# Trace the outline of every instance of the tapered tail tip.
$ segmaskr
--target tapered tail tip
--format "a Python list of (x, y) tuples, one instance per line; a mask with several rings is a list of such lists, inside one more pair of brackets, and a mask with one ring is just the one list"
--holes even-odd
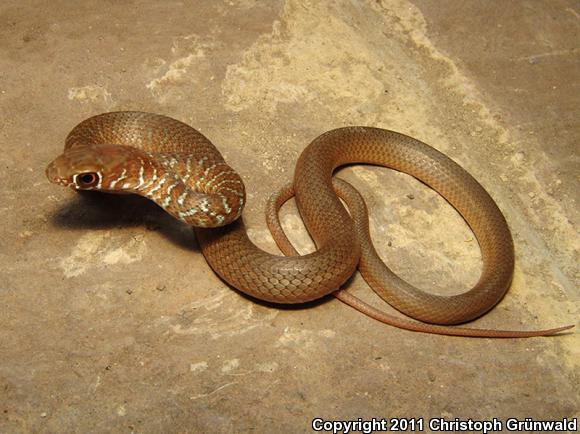
[(569, 330), (575, 327), (575, 325), (566, 325), (568, 326), (564, 326), (552, 329), (545, 330), (545, 334), (543, 335), (548, 336), (555, 335), (566, 330)]

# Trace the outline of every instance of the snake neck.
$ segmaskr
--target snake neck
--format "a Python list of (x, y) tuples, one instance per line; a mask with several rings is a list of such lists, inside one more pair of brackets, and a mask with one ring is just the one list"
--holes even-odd
[(241, 178), (222, 160), (215, 160), (205, 157), (195, 160), (191, 155), (175, 153), (160, 153), (156, 154), (144, 153), (147, 157), (142, 159), (142, 163), (137, 172), (137, 178), (132, 181), (137, 181), (134, 192), (151, 200), (173, 216), (188, 225), (205, 228), (210, 227), (220, 227), (228, 224), (240, 217), (245, 201), (245, 190)]

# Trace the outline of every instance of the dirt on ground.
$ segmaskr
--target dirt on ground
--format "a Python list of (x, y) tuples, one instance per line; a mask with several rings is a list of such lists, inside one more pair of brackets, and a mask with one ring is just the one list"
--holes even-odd
[[(202, 2), (7, 0), (0, 4), (0, 289), (0, 433), (56, 432), (312, 432), (312, 419), (350, 420), (399, 417), (423, 420), (428, 433), (430, 418), (487, 420), (530, 417), (536, 420), (558, 420), (580, 416), (580, 339), (577, 329), (558, 337), (504, 340), (456, 338), (408, 332), (373, 321), (331, 297), (305, 307), (287, 308), (256, 302), (229, 287), (208, 268), (191, 230), (141, 198), (80, 194), (49, 184), (44, 174), (45, 165), (62, 151), (65, 136), (80, 120), (105, 111), (140, 110), (165, 114), (189, 123), (211, 139), (246, 182), (249, 200), (244, 215), (252, 239), (265, 250), (277, 252), (264, 224), (263, 209), (269, 194), (290, 180), (300, 151), (319, 134), (342, 125), (368, 125), (399, 131), (427, 142), (457, 161), (485, 186), (504, 213), (513, 234), (516, 252), (515, 278), (509, 292), (496, 308), (470, 326), (482, 328), (535, 329), (578, 323), (579, 311), (579, 76), (580, 10), (576, 1), (392, 0), (367, 1), (241, 0)], [(409, 176), (380, 168), (355, 166), (339, 173), (361, 190), (370, 208), (372, 233), (379, 253), (395, 272), (415, 285), (443, 295), (465, 291), (477, 281), (482, 265), (477, 241), (459, 215), (440, 196)], [(283, 209), (283, 222), (302, 253), (313, 249), (295, 208)], [(348, 290), (391, 313), (357, 275), (348, 284)]]

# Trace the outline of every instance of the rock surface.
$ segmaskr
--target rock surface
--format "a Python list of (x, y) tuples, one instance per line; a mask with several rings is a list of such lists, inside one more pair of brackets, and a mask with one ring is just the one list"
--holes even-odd
[[(47, 183), (43, 168), (61, 151), (66, 134), (80, 120), (100, 112), (131, 109), (163, 113), (190, 123), (210, 138), (246, 181), (250, 199), (244, 215), (255, 242), (275, 253), (263, 222), (262, 209), (269, 194), (291, 178), (298, 154), (315, 136), (334, 127), (361, 124), (393, 129), (421, 139), (454, 158), (487, 188), (505, 214), (514, 235), (517, 263), (513, 285), (504, 300), (474, 327), (531, 329), (577, 323), (579, 311), (578, 160), (579, 127), (578, 72), (579, 7), (571, 0), (489, 2), (436, 0), (328, 1), (301, 0), (182, 2), (25, 1), (7, 0), (0, 5), (0, 213), (2, 220), (0, 243), (0, 432), (310, 432), (312, 418), (341, 419), (407, 417), (559, 419), (578, 415), (580, 344), (577, 331), (559, 337), (522, 340), (481, 340), (425, 335), (398, 330), (373, 321), (331, 298), (304, 308), (283, 308), (254, 302), (227, 287), (207, 266), (191, 231), (139, 198), (78, 195)], [(461, 292), (477, 281), (480, 268), (478, 244), (458, 214), (441, 197), (410, 177), (384, 169), (357, 166), (340, 172), (364, 193), (370, 207), (373, 233), (381, 255), (396, 272), (415, 284), (438, 293)], [(287, 206), (282, 219), (302, 252), (312, 248), (295, 210)], [(349, 290), (371, 301), (376, 299), (360, 277), (352, 279)]]

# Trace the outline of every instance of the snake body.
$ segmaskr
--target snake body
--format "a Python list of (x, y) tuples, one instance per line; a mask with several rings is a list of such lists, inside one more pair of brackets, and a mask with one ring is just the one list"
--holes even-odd
[[(248, 237), (240, 216), (245, 202), (245, 191), (241, 178), (227, 165), (219, 152), (207, 138), (186, 124), (164, 116), (139, 112), (113, 112), (96, 116), (83, 121), (72, 130), (65, 141), (65, 152), (49, 165), (46, 172), (51, 182), (81, 190), (139, 194), (150, 199), (178, 219), (194, 227), (205, 258), (216, 273), (235, 288), (259, 299), (277, 303), (301, 303), (317, 299), (331, 293), (369, 315), (388, 323), (404, 328), (435, 333), (469, 336), (516, 337), (554, 334), (568, 327), (538, 331), (510, 331), (482, 330), (434, 325), (462, 323), (479, 317), (498, 303), (509, 287), (514, 267), (513, 242), (504, 217), (491, 197), (475, 179), (448, 157), (420, 141), (396, 132), (370, 127), (350, 127), (333, 130), (319, 136), (303, 151), (297, 163), (293, 183), (271, 199), (267, 217), (284, 252), (294, 254), (277, 223), (277, 211), (283, 202), (294, 194), (302, 217), (317, 247), (317, 251), (308, 255), (283, 257), (270, 254), (255, 246)], [(468, 292), (452, 296), (439, 296), (420, 291), (399, 278), (386, 267), (374, 250), (368, 234), (368, 222), (364, 203), (346, 183), (333, 180), (332, 173), (338, 167), (352, 162), (385, 166), (410, 174), (435, 190), (460, 212), (475, 234), (482, 252), (483, 270), (478, 283)], [(379, 312), (338, 288), (353, 274), (357, 265), (370, 285), (391, 305), (422, 323), (405, 320)], [(335, 192), (335, 188), (348, 205), (351, 217)]]

